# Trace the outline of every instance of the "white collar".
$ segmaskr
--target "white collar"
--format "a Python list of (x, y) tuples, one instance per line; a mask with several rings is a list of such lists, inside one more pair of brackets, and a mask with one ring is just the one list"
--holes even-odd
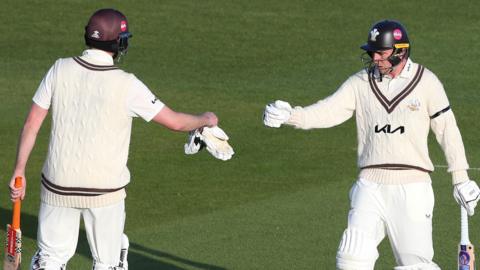
[[(389, 75), (384, 75), (383, 78), (387, 78), (391, 80), (391, 79), (400, 78), (407, 79), (412, 77), (415, 75), (414, 70), (415, 63), (409, 58), (408, 58), (406, 63), (399, 75), (397, 77), (393, 78)], [(381, 75), (377, 67), (374, 71), (375, 77), (376, 78), (377, 78)]]
[(104, 51), (96, 49), (86, 49), (82, 54), (81, 58), (86, 61), (92, 64), (101, 65), (114, 65), (113, 59), (111, 55)]
[(414, 76), (414, 62), (409, 58), (408, 58), (406, 63), (401, 72), (399, 75), (399, 77), (406, 78), (410, 78)]

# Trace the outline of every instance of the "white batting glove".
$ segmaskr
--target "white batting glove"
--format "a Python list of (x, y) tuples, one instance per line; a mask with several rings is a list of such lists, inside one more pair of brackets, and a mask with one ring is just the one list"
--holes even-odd
[(288, 102), (278, 100), (273, 103), (267, 104), (263, 116), (263, 121), (265, 126), (271, 127), (278, 128), (287, 121), (290, 117), (292, 112), (292, 108)]
[(128, 270), (128, 258), (129, 240), (126, 234), (123, 234), (122, 237), (121, 244), (120, 261), (118, 267), (115, 267), (115, 270)]
[(202, 148), (204, 145), (200, 131), (197, 128), (196, 130), (190, 131), (189, 134), (188, 140), (184, 147), (185, 154), (190, 155), (198, 153)]
[(458, 204), (462, 206), (466, 209), (469, 216), (471, 216), (474, 214), (474, 210), (480, 197), (480, 189), (475, 181), (469, 180), (464, 182), (454, 185), (453, 195)]
[(220, 159), (225, 161), (231, 159), (234, 153), (233, 148), (229, 145), (228, 141), (229, 137), (227, 135), (222, 129), (217, 126), (212, 127), (204, 127), (201, 132), (202, 140), (205, 144), (207, 149), (215, 158)]

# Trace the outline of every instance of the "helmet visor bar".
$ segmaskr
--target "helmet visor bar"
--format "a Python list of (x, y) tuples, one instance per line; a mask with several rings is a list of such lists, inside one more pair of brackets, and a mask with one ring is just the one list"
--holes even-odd
[(128, 39), (132, 37), (133, 35), (129, 32), (123, 32), (119, 34), (118, 41), (118, 52), (121, 54), (126, 54), (126, 53), (128, 46)]
[(364, 66), (364, 67), (367, 72), (367, 73), (372, 71), (374, 69), (375, 65), (374, 61), (372, 56), (373, 56), (372, 52), (367, 51), (363, 53), (362, 53), (360, 57), (361, 61)]

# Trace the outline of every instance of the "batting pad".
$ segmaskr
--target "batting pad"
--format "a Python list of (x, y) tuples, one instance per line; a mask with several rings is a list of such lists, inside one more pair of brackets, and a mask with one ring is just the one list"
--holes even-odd
[(337, 268), (341, 270), (373, 270), (375, 262), (378, 257), (377, 244), (376, 240), (368, 234), (355, 228), (347, 228), (344, 232), (338, 250), (336, 260), (337, 258)]
[(432, 262), (430, 263), (421, 263), (413, 265), (407, 266), (400, 266), (394, 267), (394, 270), (416, 270), (420, 269), (425, 270), (441, 270), (439, 266)]

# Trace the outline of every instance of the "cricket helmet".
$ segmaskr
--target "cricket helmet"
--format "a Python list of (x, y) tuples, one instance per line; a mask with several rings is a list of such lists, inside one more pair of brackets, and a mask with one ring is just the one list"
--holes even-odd
[(406, 29), (400, 22), (393, 20), (383, 20), (374, 24), (371, 28), (368, 37), (367, 43), (361, 46), (361, 49), (365, 50), (371, 57), (373, 52), (382, 51), (393, 49), (393, 53), (388, 59), (392, 66), (398, 65), (404, 57), (408, 57), (410, 54), (410, 43)]
[(114, 58), (116, 58), (119, 54), (122, 55), (126, 53), (128, 46), (128, 39), (132, 37), (132, 35), (128, 30), (128, 22), (126, 16), (119, 11), (114, 9), (99, 9), (90, 18), (85, 28), (85, 34), (84, 36), (86, 45), (90, 47), (114, 53)]

